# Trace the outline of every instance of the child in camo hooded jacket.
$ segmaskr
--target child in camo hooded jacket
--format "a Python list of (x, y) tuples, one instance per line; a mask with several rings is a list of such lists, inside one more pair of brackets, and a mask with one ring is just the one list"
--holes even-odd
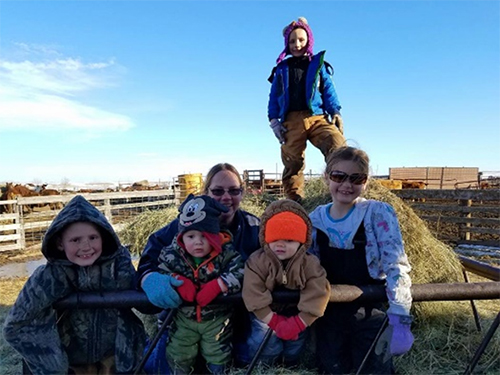
[(104, 215), (82, 196), (76, 196), (61, 210), (48, 229), (42, 243), (42, 252), (47, 260), (46, 264), (38, 267), (28, 279), (6, 319), (3, 332), (5, 339), (24, 359), (33, 374), (53, 374), (82, 373), (105, 374), (131, 373), (140, 361), (146, 338), (143, 324), (130, 309), (107, 308), (103, 309), (74, 309), (63, 312), (57, 311), (51, 306), (58, 300), (76, 292), (101, 292), (133, 289), (135, 272), (129, 252), (120, 242), (114, 230)]

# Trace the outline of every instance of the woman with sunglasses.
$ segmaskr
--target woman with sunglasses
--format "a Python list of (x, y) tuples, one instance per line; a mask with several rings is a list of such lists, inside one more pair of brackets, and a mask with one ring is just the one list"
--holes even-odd
[[(233, 243), (236, 250), (239, 251), (245, 261), (251, 253), (261, 247), (258, 238), (260, 219), (253, 215), (239, 208), (242, 199), (243, 189), (243, 182), (240, 175), (234, 166), (228, 163), (221, 163), (212, 167), (206, 176), (204, 183), (203, 193), (213, 198), (228, 208), (228, 212), (221, 215), (221, 227), (229, 230), (233, 236)], [(176, 218), (164, 227), (150, 235), (150, 236), (140, 259), (138, 269), (138, 279), (141, 284), (144, 277), (149, 273), (158, 270), (158, 258), (162, 248), (171, 244), (173, 240), (178, 232), (178, 219)]]
[(385, 313), (381, 303), (355, 302), (329, 305), (323, 317), (316, 321), (317, 331), (324, 333), (317, 335), (317, 359), (319, 370), (329, 374), (345, 374), (358, 370), (387, 316), (389, 324), (378, 341), (374, 351), (369, 354), (363, 368), (363, 373), (380, 374), (393, 374), (391, 356), (405, 354), (413, 344), (410, 310), (412, 301), (411, 293), (410, 265), (406, 256), (398, 221), (393, 207), (384, 202), (359, 197), (366, 188), (369, 169), (369, 157), (364, 151), (351, 147), (343, 147), (328, 154), (325, 176), (332, 199), (331, 203), (317, 207), (310, 215), (313, 226), (313, 244), (310, 251), (320, 258), (320, 262), (327, 272), (327, 277), (331, 284), (365, 285), (384, 284), (390, 308)]

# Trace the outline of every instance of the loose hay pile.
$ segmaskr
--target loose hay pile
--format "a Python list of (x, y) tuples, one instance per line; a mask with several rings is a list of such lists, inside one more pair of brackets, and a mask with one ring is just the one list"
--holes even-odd
[(178, 213), (177, 207), (172, 206), (161, 210), (147, 211), (144, 212), (138, 216), (131, 222), (120, 233), (120, 238), (123, 244), (129, 246), (130, 252), (136, 255), (140, 255), (144, 248), (150, 235), (164, 226), (176, 218)]

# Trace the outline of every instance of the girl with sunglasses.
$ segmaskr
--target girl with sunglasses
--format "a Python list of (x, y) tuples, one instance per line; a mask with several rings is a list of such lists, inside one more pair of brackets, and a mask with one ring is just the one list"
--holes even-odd
[(393, 207), (384, 202), (360, 198), (366, 187), (369, 169), (369, 157), (364, 151), (351, 147), (342, 147), (328, 155), (325, 176), (332, 199), (331, 203), (317, 207), (310, 215), (313, 226), (313, 243), (310, 252), (318, 256), (331, 284), (364, 285), (385, 284), (389, 307), (385, 313), (382, 303), (360, 302), (329, 304), (323, 317), (316, 321), (317, 332), (326, 333), (316, 336), (317, 360), (320, 371), (331, 374), (345, 374), (358, 369), (372, 344), (387, 315), (389, 324), (364, 364), (363, 373), (380, 374), (393, 374), (392, 356), (406, 353), (413, 344), (410, 310), (412, 301), (411, 292), (410, 265), (406, 256), (399, 224)]

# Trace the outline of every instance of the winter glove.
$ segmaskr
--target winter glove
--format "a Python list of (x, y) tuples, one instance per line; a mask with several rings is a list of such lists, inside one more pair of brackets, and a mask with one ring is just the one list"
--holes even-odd
[(394, 355), (401, 355), (409, 351), (412, 346), (414, 339), (413, 335), (410, 330), (412, 318), (409, 316), (404, 316), (392, 314), (388, 314), (389, 324), (380, 337), (375, 348), (375, 353), (378, 355), (384, 354), (383, 362), (385, 362)]
[(175, 278), (183, 281), (183, 284), (177, 287), (177, 291), (180, 296), (183, 300), (188, 302), (192, 302), (195, 300), (196, 294), (196, 288), (193, 282), (189, 279), (181, 275), (175, 275)]
[(287, 317), (273, 313), (273, 315), (271, 319), (268, 323), (269, 328), (270, 328), (274, 331), (276, 331), (276, 328), (279, 323), (285, 321)]
[(217, 279), (216, 279), (202, 285), (197, 295), (196, 296), (196, 300), (198, 304), (202, 307), (206, 306), (216, 298), (222, 291)]
[(343, 134), (343, 121), (339, 111), (335, 111), (335, 112), (332, 116), (331, 123), (336, 126), (341, 134)]
[(285, 340), (297, 340), (300, 333), (306, 329), (306, 326), (298, 315), (284, 319), (286, 320), (278, 323), (275, 331), (278, 338)]
[(272, 129), (277, 139), (279, 140), (280, 144), (285, 144), (286, 142), (285, 136), (284, 134), (289, 130), (277, 119), (272, 119), (270, 122), (270, 126)]
[(146, 276), (142, 284), (142, 287), (149, 301), (155, 305), (164, 309), (175, 308), (179, 306), (181, 302), (181, 300), (174, 288), (183, 284), (182, 280), (178, 280), (174, 277), (156, 272), (152, 272)]

